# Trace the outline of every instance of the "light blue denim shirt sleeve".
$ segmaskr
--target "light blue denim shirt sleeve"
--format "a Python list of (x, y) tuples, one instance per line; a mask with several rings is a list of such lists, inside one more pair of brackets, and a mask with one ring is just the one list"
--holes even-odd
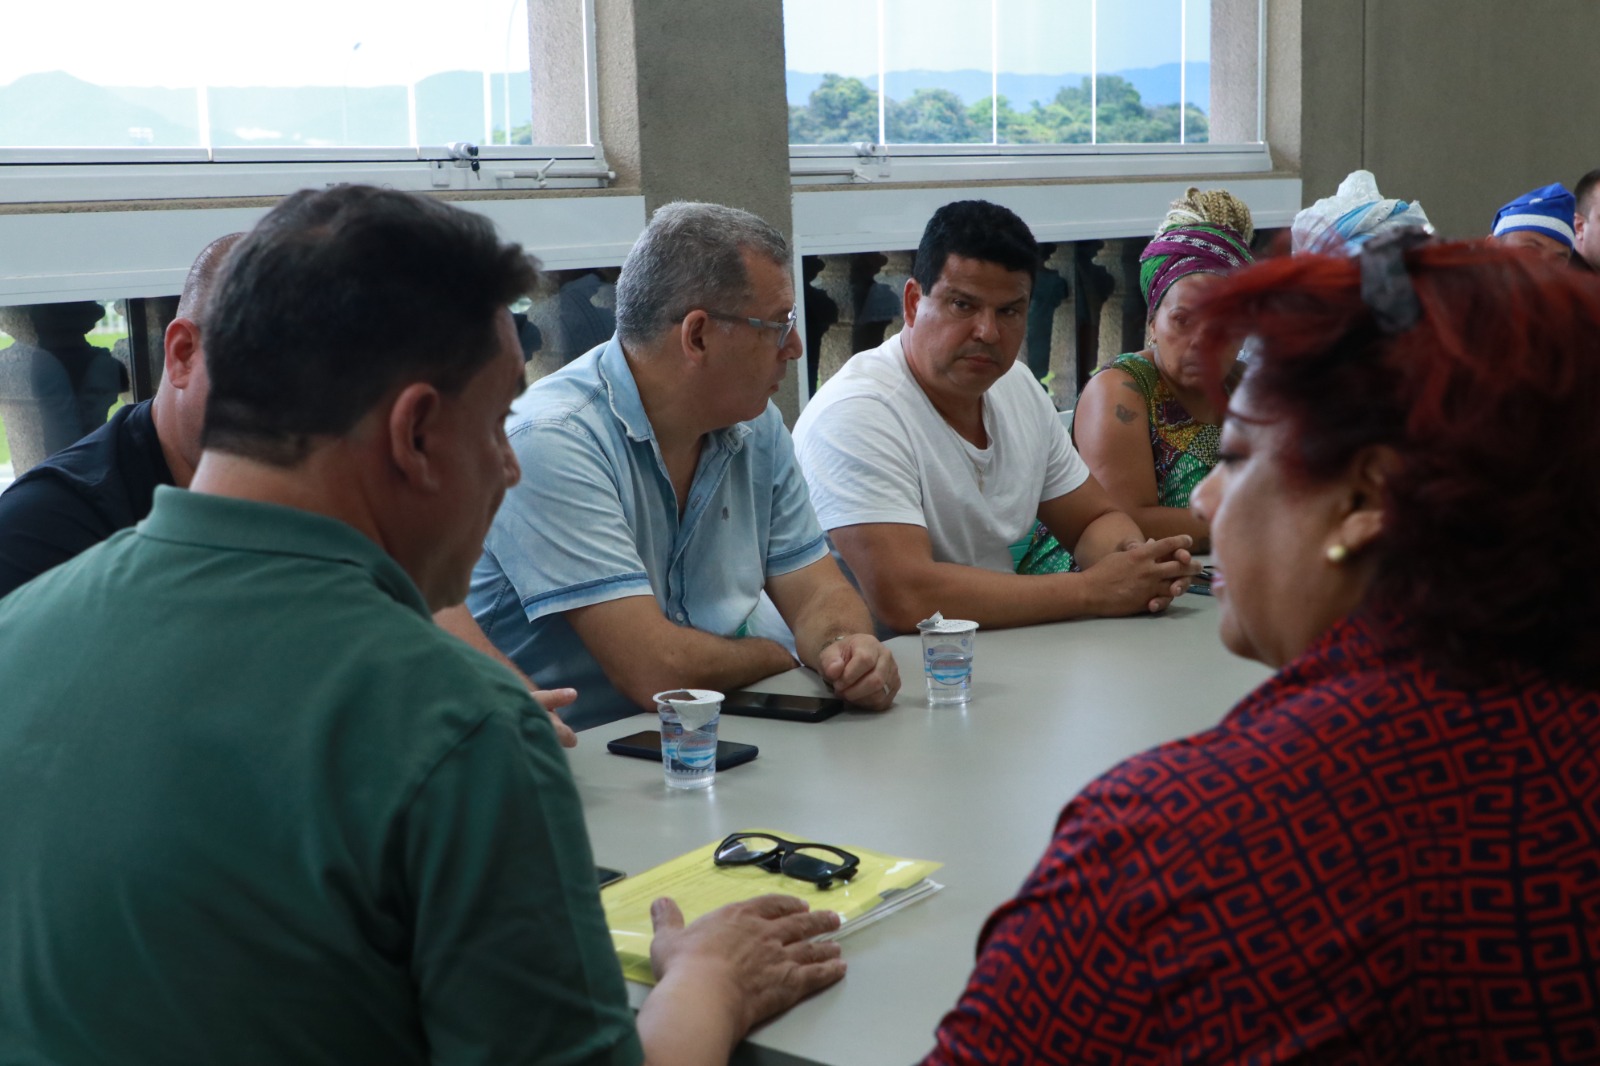
[(772, 404), (753, 420), (708, 433), (681, 512), (624, 353), (615, 339), (534, 385), (515, 405), (508, 435), (524, 474), (497, 513), (473, 577), (467, 604), (491, 641), (542, 687), (578, 687), (578, 702), (562, 716), (577, 729), (614, 720), (638, 710), (613, 687), (567, 620), (567, 611), (625, 597), (652, 595), (666, 620), (726, 638), (742, 637), (768, 578), (802, 568), (827, 554), (826, 541), (818, 525), (781, 416)]
[(484, 545), (513, 589), (527, 621), (627, 596), (652, 595), (650, 578), (639, 551), (635, 529), (616, 482), (621, 472), (608, 459), (603, 443), (594, 439), (581, 424), (535, 421), (514, 429), (510, 440), (524, 471), (521, 482), (509, 490)]

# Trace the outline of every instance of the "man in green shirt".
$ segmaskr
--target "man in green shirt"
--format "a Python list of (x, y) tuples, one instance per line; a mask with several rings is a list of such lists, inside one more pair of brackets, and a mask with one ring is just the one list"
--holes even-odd
[(707, 1062), (723, 1059), (750, 1025), (842, 975), (836, 947), (808, 942), (838, 919), (779, 896), (718, 912), (686, 928), (673, 904), (657, 903), (659, 983), (634, 1023), (605, 925), (578, 799), (548, 718), (509, 672), (433, 626), (429, 612), (460, 602), (494, 509), (519, 474), (501, 426), (522, 384), (522, 358), (506, 305), (534, 286), (536, 265), (481, 218), (408, 194), (349, 186), (290, 197), (237, 246), (205, 323), (211, 384), (202, 457), (188, 493), (161, 488), (149, 518), (0, 601), (0, 1062), (519, 1063)]

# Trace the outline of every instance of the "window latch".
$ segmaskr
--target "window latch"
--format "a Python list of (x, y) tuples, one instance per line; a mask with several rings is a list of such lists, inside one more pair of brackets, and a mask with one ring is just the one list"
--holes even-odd
[(452, 142), (447, 147), (450, 158), (456, 167), (464, 168), (469, 167), (476, 174), (480, 169), (479, 148), (476, 144), (469, 142)]

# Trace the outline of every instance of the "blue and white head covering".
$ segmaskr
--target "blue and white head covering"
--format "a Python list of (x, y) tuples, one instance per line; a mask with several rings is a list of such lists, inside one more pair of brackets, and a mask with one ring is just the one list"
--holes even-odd
[(1292, 226), (1292, 252), (1297, 253), (1352, 254), (1375, 235), (1404, 227), (1432, 228), (1419, 202), (1385, 198), (1379, 193), (1374, 175), (1368, 170), (1358, 170), (1349, 174), (1341, 183), (1333, 196), (1321, 199), (1295, 216)]
[(1517, 231), (1534, 231), (1556, 239), (1571, 249), (1574, 243), (1575, 197), (1561, 183), (1555, 183), (1532, 191), (1508, 203), (1497, 213), (1492, 232), (1494, 237)]

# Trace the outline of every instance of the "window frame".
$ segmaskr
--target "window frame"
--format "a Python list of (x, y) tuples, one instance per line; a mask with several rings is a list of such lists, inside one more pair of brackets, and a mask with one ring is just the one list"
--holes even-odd
[(790, 171), (795, 185), (954, 182), (1156, 177), (1199, 173), (1225, 175), (1268, 173), (1274, 166), (1268, 145), (1262, 142), (1241, 145), (1219, 144), (1165, 145), (1128, 144), (1108, 145), (972, 145), (836, 146), (791, 146)]
[(1039, 144), (930, 144), (858, 142), (834, 145), (790, 144), (790, 171), (793, 185), (905, 183), (1138, 178), (1188, 174), (1245, 175), (1271, 172), (1274, 166), (1267, 137), (1266, 91), (1268, 18), (1267, 0), (1256, 0), (1255, 140), (1246, 142)]
[[(0, 305), (52, 303), (88, 299), (103, 301), (177, 295), (197, 250), (219, 236), (252, 228), (271, 208), (269, 203), (248, 206), (183, 206), (100, 210), (42, 210), (0, 214)], [(503, 238), (520, 242), (549, 269), (620, 265), (646, 223), (644, 196), (615, 191), (600, 193), (453, 199), (452, 204), (490, 218)]]
[(356, 182), (375, 183), (410, 191), (480, 191), (605, 188), (615, 177), (600, 143), (595, 0), (579, 0), (584, 28), (584, 125), (589, 143), (570, 145), (477, 145), (462, 141), (452, 145), (325, 147), (302, 148), (289, 146), (0, 148), (0, 204), (44, 204), (95, 201), (202, 199), (284, 195), (307, 187)]

